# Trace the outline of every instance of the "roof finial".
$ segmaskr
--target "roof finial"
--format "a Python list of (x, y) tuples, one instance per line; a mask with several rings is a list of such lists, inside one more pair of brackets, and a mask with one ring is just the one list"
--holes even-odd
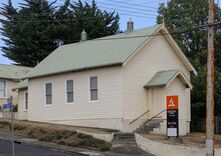
[(134, 25), (134, 24), (132, 20), (131, 21), (131, 17), (130, 19), (127, 23), (127, 32), (132, 32), (134, 28), (133, 29)]
[(86, 34), (85, 30), (84, 28), (81, 34), (81, 41), (86, 41), (87, 39), (87, 32)]

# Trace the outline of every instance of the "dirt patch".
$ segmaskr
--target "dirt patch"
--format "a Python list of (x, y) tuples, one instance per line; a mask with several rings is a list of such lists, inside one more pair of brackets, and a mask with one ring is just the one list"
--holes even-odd
[[(179, 137), (182, 138), (178, 141), (169, 140), (165, 135), (153, 134), (139, 134), (146, 138), (153, 140), (158, 141), (169, 144), (173, 144), (177, 145), (193, 147), (205, 147), (206, 134), (204, 133), (192, 133), (185, 136)], [(221, 148), (221, 135), (215, 135), (215, 147), (217, 148)]]
[[(103, 130), (90, 128), (84, 128), (71, 126), (67, 126), (52, 124), (48, 124), (32, 122), (22, 121), (15, 121), (14, 127), (15, 135), (30, 138), (37, 139), (41, 141), (57, 143), (58, 144), (70, 146), (75, 147), (79, 147), (96, 150), (105, 151), (110, 150), (111, 148), (111, 143), (106, 142), (103, 140), (97, 139), (89, 135), (81, 134), (83, 133), (79, 133), (75, 130), (80, 130), (90, 132), (107, 133), (109, 133)], [(9, 133), (11, 129), (11, 125), (9, 120), (6, 120), (0, 119), (0, 131), (2, 132)]]
[[(57, 129), (74, 131), (73, 130), (77, 131), (75, 130), (83, 131), (91, 133), (102, 134), (111, 134), (113, 132), (118, 132), (117, 130), (109, 129), (95, 128), (85, 127), (73, 126), (57, 124), (49, 123), (51, 124), (39, 122), (23, 121), (19, 120), (15, 120), (15, 124), (17, 124), (27, 126), (32, 126), (48, 128), (56, 130)], [(1, 121), (0, 127), (1, 129), (1, 124), (9, 124), (10, 120), (6, 119), (4, 119), (0, 118), (0, 123)]]

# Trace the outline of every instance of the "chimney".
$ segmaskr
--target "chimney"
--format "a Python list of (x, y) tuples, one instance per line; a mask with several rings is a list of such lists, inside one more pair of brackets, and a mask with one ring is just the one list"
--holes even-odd
[(83, 28), (83, 30), (81, 34), (81, 41), (86, 41), (87, 39), (87, 34)]
[(133, 30), (134, 24), (132, 20), (131, 21), (131, 17), (130, 19), (127, 23), (127, 32), (132, 32)]

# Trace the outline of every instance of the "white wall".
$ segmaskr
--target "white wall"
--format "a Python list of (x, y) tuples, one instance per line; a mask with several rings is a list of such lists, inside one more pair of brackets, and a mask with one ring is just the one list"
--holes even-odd
[(7, 98), (10, 98), (8, 97), (13, 96), (13, 104), (16, 105), (18, 104), (18, 96), (17, 92), (13, 92), (12, 89), (19, 83), (18, 81), (14, 81), (5, 79), (0, 79), (1, 80), (7, 81), (6, 82), (7, 96), (6, 98), (0, 98), (0, 106), (1, 106), (6, 103), (7, 103)]
[[(73, 73), (69, 73), (57, 75), (34, 79), (29, 80), (29, 108), (28, 119), (35, 121), (50, 122), (64, 124), (68, 124), (91, 127), (96, 127), (116, 129), (122, 129), (122, 86), (121, 67), (109, 67), (111, 68), (106, 68), (86, 71)], [(89, 91), (89, 80), (90, 76), (98, 76), (98, 90), (99, 100), (96, 102), (90, 102)], [(74, 104), (66, 104), (65, 99), (65, 81), (69, 79), (74, 79)], [(52, 106), (45, 106), (44, 86), (46, 82), (52, 82)]]
[[(131, 121), (142, 114), (149, 109), (152, 109), (149, 107), (152, 103), (152, 100), (149, 99), (151, 94), (149, 90), (144, 89), (143, 86), (153, 77), (156, 72), (164, 70), (176, 69), (180, 69), (189, 80), (190, 78), (190, 73), (179, 58), (175, 53), (172, 48), (168, 43), (164, 36), (156, 36), (147, 44), (133, 57), (124, 65), (123, 70), (123, 116), (126, 123), (124, 126), (125, 131), (130, 130), (136, 129), (136, 123), (129, 125), (127, 121)], [(149, 117), (154, 114), (149, 113)], [(143, 117), (147, 119), (147, 115)], [(141, 122), (140, 120), (136, 122)]]
[(18, 93), (18, 119), (21, 120), (27, 120), (28, 118), (28, 110), (25, 110), (25, 98), (24, 100), (25, 96), (25, 93), (29, 90), (26, 89), (24, 90), (20, 90)]

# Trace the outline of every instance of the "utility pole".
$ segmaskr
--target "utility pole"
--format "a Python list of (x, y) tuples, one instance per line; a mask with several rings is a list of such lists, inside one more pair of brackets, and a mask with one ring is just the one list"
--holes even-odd
[(215, 14), (214, 7), (214, 0), (209, 0), (209, 8), (208, 25), (209, 23), (208, 30), (208, 46), (207, 65), (207, 83), (206, 90), (207, 88), (206, 97), (206, 156), (214, 156), (214, 24)]

